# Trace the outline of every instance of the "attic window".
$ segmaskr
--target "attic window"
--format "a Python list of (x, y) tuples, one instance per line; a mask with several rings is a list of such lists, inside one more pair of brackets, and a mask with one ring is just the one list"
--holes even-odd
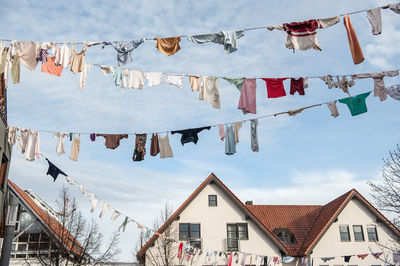
[(208, 195), (208, 199), (209, 207), (216, 207), (217, 205), (217, 195)]
[(297, 245), (297, 243), (296, 239), (294, 235), (289, 229), (285, 228), (275, 228), (273, 231), (273, 232), (278, 238), (278, 239), (286, 245)]

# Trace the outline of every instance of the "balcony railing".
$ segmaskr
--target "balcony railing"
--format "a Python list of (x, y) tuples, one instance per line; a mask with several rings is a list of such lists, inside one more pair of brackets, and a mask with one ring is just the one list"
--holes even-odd
[(226, 238), (225, 241), (225, 246), (227, 251), (239, 251), (240, 249), (240, 243), (239, 238), (235, 237), (237, 238)]

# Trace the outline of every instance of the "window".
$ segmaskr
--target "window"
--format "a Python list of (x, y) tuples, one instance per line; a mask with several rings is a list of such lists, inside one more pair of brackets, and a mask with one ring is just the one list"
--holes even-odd
[(297, 243), (296, 239), (294, 235), (289, 229), (285, 228), (277, 228), (273, 230), (273, 232), (278, 238), (281, 241), (285, 244), (288, 245), (296, 245)]
[(208, 201), (209, 207), (212, 207), (217, 206), (217, 195), (208, 195)]
[(179, 225), (179, 240), (198, 239), (200, 239), (200, 224), (181, 223)]
[(377, 231), (375, 226), (367, 226), (367, 230), (368, 238), (369, 241), (378, 241)]
[(239, 240), (248, 240), (248, 228), (247, 223), (239, 223), (235, 224), (227, 224), (227, 249), (230, 251), (238, 251), (239, 249)]
[(352, 240), (350, 238), (349, 226), (347, 225), (340, 225), (339, 228), (341, 241), (348, 241)]
[(5, 182), (4, 183), (6, 176), (6, 174), (8, 163), (7, 159), (4, 156), (2, 159), (0, 174), (0, 185), (3, 190), (4, 186)]
[(353, 225), (353, 227), (354, 237), (355, 241), (364, 241), (364, 238), (363, 229), (361, 225)]

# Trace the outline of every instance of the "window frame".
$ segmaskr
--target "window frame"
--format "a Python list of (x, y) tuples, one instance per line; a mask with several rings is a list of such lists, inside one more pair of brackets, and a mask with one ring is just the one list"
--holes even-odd
[[(353, 225), (353, 231), (354, 241), (359, 242), (364, 242), (365, 240), (363, 229), (363, 226), (361, 225)], [(357, 240), (355, 228), (358, 227), (362, 230), (361, 231), (362, 240), (358, 239)], [(359, 234), (358, 232), (357, 234)]]
[[(377, 227), (374, 225), (370, 225), (368, 226), (367, 224), (366, 229), (367, 227), (367, 232), (368, 240), (371, 242), (378, 242), (379, 240), (378, 234), (377, 231)], [(370, 236), (369, 229), (374, 229), (375, 238), (377, 239), (371, 239)]]
[[(339, 225), (339, 230), (340, 238), (341, 242), (351, 242), (351, 238), (349, 225)], [(342, 238), (341, 226), (342, 227), (346, 227), (347, 231), (348, 240)]]
[[(208, 195), (208, 206), (211, 207), (217, 207), (218, 205), (217, 195), (215, 194), (211, 194), (213, 195)], [(215, 197), (215, 205), (211, 205), (212, 199), (211, 201), (211, 197)]]
[[(248, 227), (248, 223), (227, 223), (227, 237), (228, 239), (228, 235), (229, 229), (228, 231), (229, 226), (235, 226), (235, 230), (236, 238), (239, 240), (249, 240)], [(240, 238), (239, 235), (239, 226), (245, 226), (246, 237), (244, 238)]]
[[(201, 239), (201, 224), (199, 223), (179, 223), (179, 240), (184, 241), (189, 241), (191, 239)], [(191, 230), (192, 225), (198, 225), (199, 229), (198, 231), (199, 237), (194, 238), (193, 236), (192, 238), (192, 228)], [(186, 225), (188, 226), (188, 230), (187, 233), (188, 237), (187, 238), (183, 238), (182, 236), (181, 225)], [(197, 232), (196, 230), (195, 232)]]

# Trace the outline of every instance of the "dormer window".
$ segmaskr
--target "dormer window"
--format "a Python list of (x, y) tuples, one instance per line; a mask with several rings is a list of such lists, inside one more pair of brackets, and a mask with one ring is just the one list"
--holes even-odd
[(296, 239), (294, 235), (289, 229), (285, 228), (277, 228), (273, 230), (273, 232), (278, 238), (278, 239), (286, 245), (296, 245), (297, 243)]
[(208, 203), (209, 207), (216, 207), (217, 205), (217, 195), (208, 195)]

